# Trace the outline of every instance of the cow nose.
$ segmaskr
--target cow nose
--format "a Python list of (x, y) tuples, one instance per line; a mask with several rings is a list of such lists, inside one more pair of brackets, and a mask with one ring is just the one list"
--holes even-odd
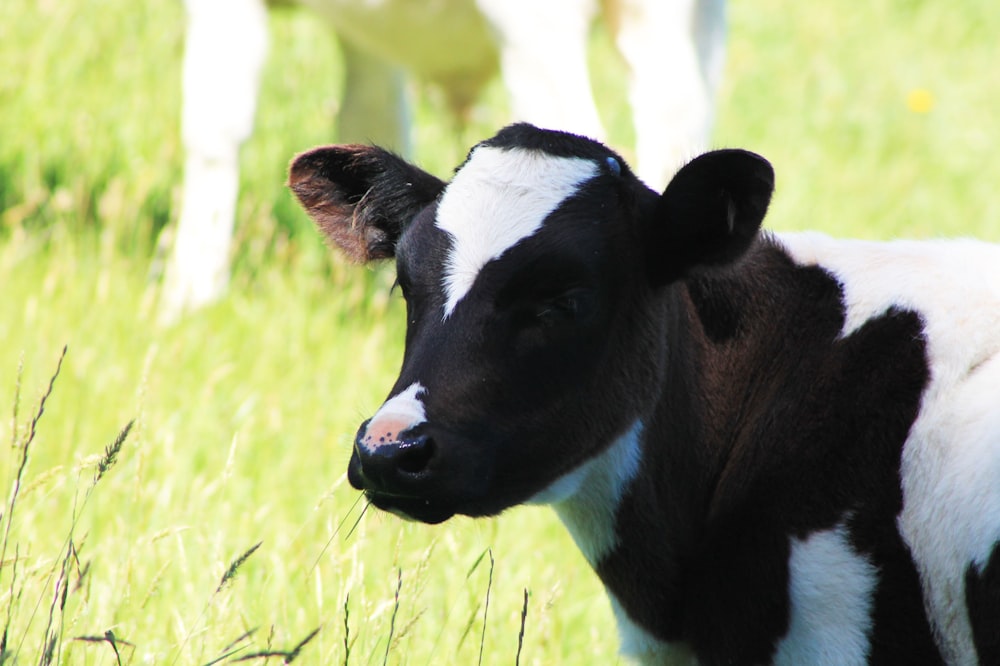
[(363, 426), (356, 440), (355, 448), (358, 458), (363, 489), (392, 494), (411, 494), (413, 490), (412, 485), (427, 468), (434, 453), (435, 446), (432, 438), (419, 427), (389, 437), (382, 435), (374, 441)]

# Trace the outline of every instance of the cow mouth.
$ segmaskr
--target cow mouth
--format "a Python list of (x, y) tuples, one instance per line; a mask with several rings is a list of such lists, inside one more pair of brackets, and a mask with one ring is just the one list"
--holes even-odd
[(348, 471), (348, 480), (352, 487), (363, 492), (369, 503), (380, 509), (407, 520), (433, 524), (441, 523), (453, 516), (457, 511), (445, 506), (442, 501), (411, 494), (375, 487), (363, 473), (356, 453), (352, 458)]
[(443, 522), (455, 515), (455, 511), (427, 499), (412, 497), (404, 497), (379, 493), (369, 490), (364, 493), (370, 503), (376, 507), (406, 520), (421, 522), (428, 524), (437, 524)]

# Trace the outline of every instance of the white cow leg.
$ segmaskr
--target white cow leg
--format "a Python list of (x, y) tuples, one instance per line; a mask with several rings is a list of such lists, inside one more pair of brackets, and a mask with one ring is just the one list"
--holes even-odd
[(637, 140), (637, 174), (654, 189), (662, 190), (678, 167), (707, 148), (714, 119), (715, 96), (724, 57), (725, 22), (724, 0), (622, 0), (616, 42), (630, 70), (630, 101)]
[(167, 263), (160, 305), (161, 321), (173, 321), (185, 310), (196, 308), (216, 300), (223, 294), (228, 283), (230, 255), (239, 180), (239, 148), (252, 131), (259, 85), (260, 72), (267, 50), (267, 10), (261, 0), (190, 0), (186, 3), (189, 19), (183, 67), (182, 137), (186, 152), (183, 199), (172, 251)]
[(478, 0), (477, 4), (498, 33), (501, 52), (501, 73), (511, 100), (511, 110), (515, 119), (530, 122), (540, 127), (568, 131), (599, 139), (605, 139), (605, 133), (592, 95), (587, 64), (588, 30), (596, 12), (596, 0)]
[(376, 144), (404, 155), (411, 155), (411, 141), (409, 129), (411, 125), (410, 103), (406, 91), (404, 73), (398, 68), (355, 47), (342, 38), (341, 42), (346, 71), (343, 99), (338, 118), (337, 134), (339, 142)]

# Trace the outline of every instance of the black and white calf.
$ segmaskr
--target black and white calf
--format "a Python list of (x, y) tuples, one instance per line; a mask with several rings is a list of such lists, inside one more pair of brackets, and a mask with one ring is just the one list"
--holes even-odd
[(819, 234), (768, 235), (758, 232), (772, 193), (773, 171), (762, 157), (736, 149), (706, 153), (681, 168), (661, 196), (645, 187), (615, 153), (588, 139), (515, 124), (474, 148), (448, 184), (378, 148), (354, 145), (320, 148), (299, 156), (291, 166), (290, 186), (327, 236), (357, 262), (395, 257), (409, 322), (401, 374), (383, 406), (358, 431), (348, 477), (379, 508), (433, 524), (458, 513), (483, 517), (523, 502), (552, 504), (606, 587), (618, 620), (624, 651), (645, 663), (677, 661), (707, 664), (1000, 664), (1000, 248), (971, 241), (882, 243), (834, 240)]

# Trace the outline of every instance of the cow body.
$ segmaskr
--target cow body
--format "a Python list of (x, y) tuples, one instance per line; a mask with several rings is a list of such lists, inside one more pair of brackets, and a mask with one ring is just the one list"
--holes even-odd
[(988, 664), (1000, 656), (1000, 248), (971, 241), (878, 243), (834, 240), (818, 234), (761, 234), (774, 176), (763, 158), (741, 151), (708, 152), (681, 169), (661, 196), (642, 185), (618, 156), (594, 141), (520, 125), (478, 145), (447, 185), (381, 150), (359, 146), (328, 147), (304, 154), (293, 163), (290, 185), (327, 235), (357, 261), (395, 257), (409, 320), (401, 375), (381, 409), (359, 429), (348, 477), (377, 506), (412, 519), (438, 523), (456, 513), (487, 516), (524, 501), (552, 505), (607, 588), (622, 636), (622, 650), (645, 663)]
[[(590, 27), (598, 14), (606, 22), (629, 73), (629, 93), (640, 173), (655, 187), (663, 184), (677, 165), (705, 147), (714, 116), (714, 98), (723, 63), (725, 26), (723, 0), (444, 0), (431, 3), (409, 0), (291, 0), (315, 11), (339, 36), (345, 71), (344, 90), (338, 98), (337, 132), (341, 141), (374, 141), (406, 154), (409, 147), (410, 111), (407, 92), (408, 78), (436, 85), (461, 123), (488, 82), (500, 74), (507, 90), (513, 118), (599, 137), (604, 133), (591, 90), (587, 58)], [(219, 297), (228, 279), (229, 257), (239, 179), (239, 148), (252, 131), (260, 76), (268, 41), (266, 0), (187, 0), (188, 28), (184, 58), (182, 128), (185, 151), (184, 194), (174, 245), (164, 279), (163, 314), (168, 320), (187, 307), (198, 307)]]

